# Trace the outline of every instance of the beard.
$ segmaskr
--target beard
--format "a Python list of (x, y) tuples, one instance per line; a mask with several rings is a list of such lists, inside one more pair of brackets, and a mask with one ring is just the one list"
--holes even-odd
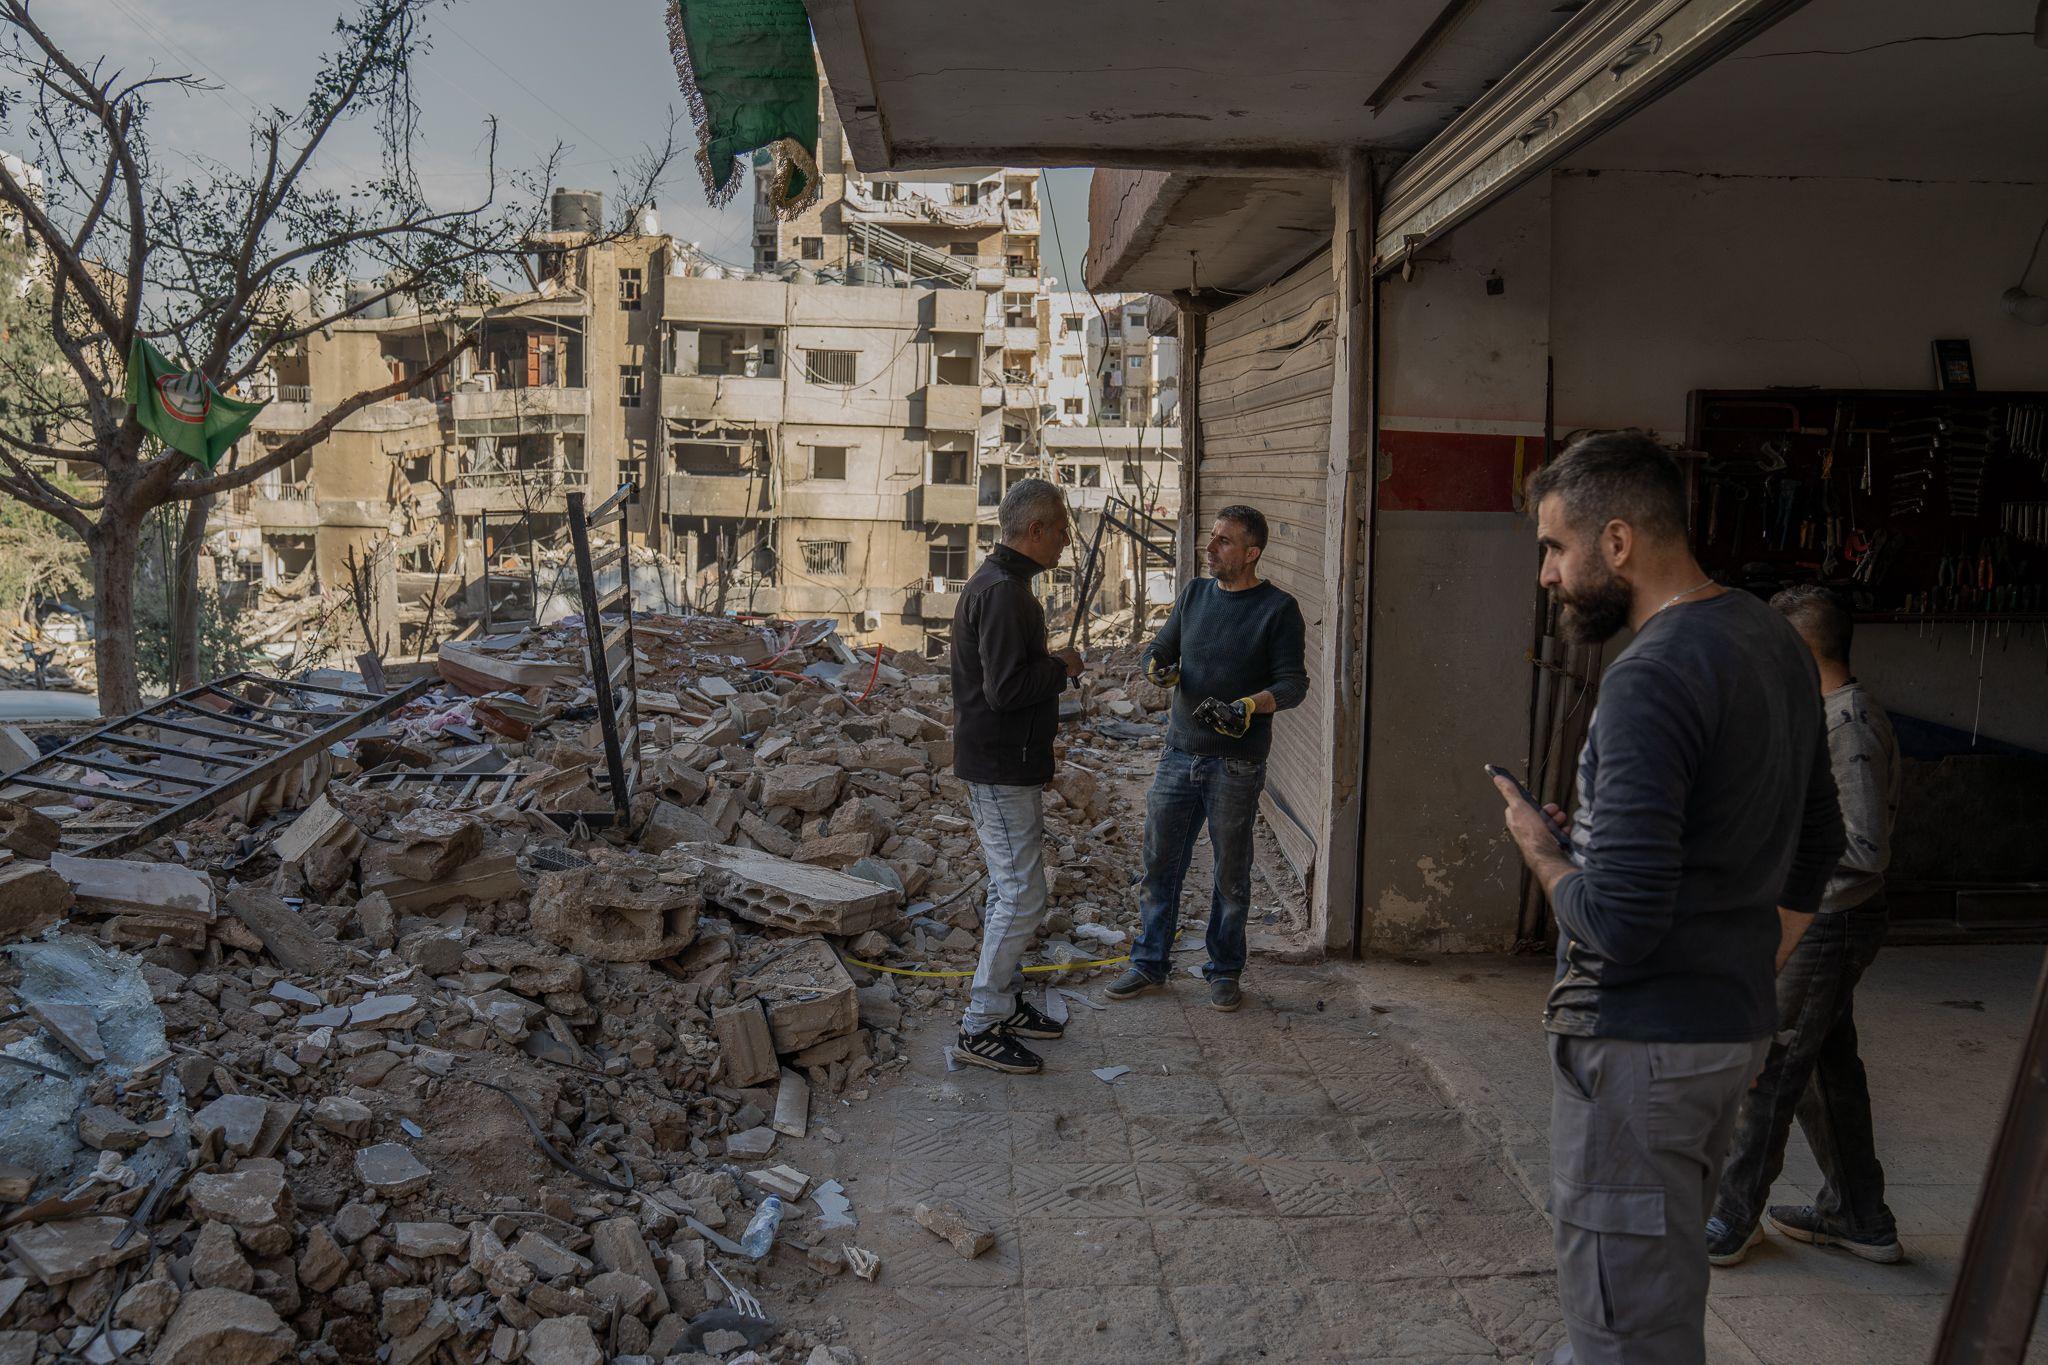
[(1578, 644), (1599, 644), (1608, 640), (1627, 624), (1633, 605), (1633, 588), (1625, 580), (1601, 566), (1602, 578), (1579, 592), (1569, 593), (1559, 590), (1558, 597), (1562, 606), (1561, 627), (1568, 641)]

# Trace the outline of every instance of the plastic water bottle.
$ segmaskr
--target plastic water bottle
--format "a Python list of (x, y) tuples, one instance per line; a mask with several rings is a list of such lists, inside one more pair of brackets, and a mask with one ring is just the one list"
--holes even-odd
[(764, 1199), (739, 1241), (743, 1251), (752, 1259), (759, 1260), (770, 1250), (785, 1209), (784, 1202), (777, 1196), (771, 1195)]

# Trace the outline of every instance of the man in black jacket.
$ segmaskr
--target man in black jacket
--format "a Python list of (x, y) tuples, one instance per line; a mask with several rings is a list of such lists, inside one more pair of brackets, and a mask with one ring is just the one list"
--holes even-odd
[(990, 892), (984, 911), (981, 954), (953, 1056), (960, 1062), (1012, 1073), (1036, 1073), (1043, 1061), (1017, 1039), (1056, 1039), (1064, 1029), (1022, 998), (1021, 960), (1049, 906), (1042, 850), (1043, 826), (1042, 789), (1052, 780), (1059, 695), (1084, 666), (1077, 650), (1049, 651), (1043, 610), (1029, 588), (1033, 576), (1055, 565), (1071, 540), (1068, 512), (1058, 487), (1041, 479), (1023, 479), (1011, 488), (998, 510), (1001, 540), (970, 580), (955, 611), (952, 633), (951, 667), (955, 710), (955, 772), (968, 785), (972, 812), (988, 868)]

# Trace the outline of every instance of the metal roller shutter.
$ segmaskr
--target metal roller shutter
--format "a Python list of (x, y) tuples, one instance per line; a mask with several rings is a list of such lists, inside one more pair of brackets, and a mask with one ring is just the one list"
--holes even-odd
[(1306, 624), (1306, 654), (1310, 701), (1276, 719), (1263, 808), (1287, 859), (1305, 880), (1315, 862), (1318, 815), (1329, 799), (1328, 742), (1315, 693), (1331, 676), (1324, 660), (1325, 517), (1335, 341), (1334, 298), (1330, 250), (1325, 250), (1274, 284), (1208, 317), (1198, 389), (1200, 443), (1194, 474), (1200, 529), (1208, 525), (1222, 506), (1243, 502), (1257, 507), (1269, 521), (1269, 542), (1261, 561), (1263, 575), (1297, 598)]

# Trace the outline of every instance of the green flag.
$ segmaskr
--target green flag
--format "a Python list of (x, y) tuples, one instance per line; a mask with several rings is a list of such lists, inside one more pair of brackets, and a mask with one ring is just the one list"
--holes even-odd
[(136, 337), (129, 360), (126, 397), (140, 424), (170, 447), (181, 452), (211, 471), (222, 456), (247, 429), (264, 404), (245, 402), (224, 396), (202, 373), (182, 371), (146, 341)]
[(711, 205), (726, 204), (738, 187), (738, 156), (765, 147), (772, 155), (770, 202), (787, 218), (816, 200), (821, 181), (814, 153), (819, 138), (819, 86), (807, 13), (801, 0), (667, 0), (671, 48), (680, 81), (691, 108), (700, 143), (698, 159)]

